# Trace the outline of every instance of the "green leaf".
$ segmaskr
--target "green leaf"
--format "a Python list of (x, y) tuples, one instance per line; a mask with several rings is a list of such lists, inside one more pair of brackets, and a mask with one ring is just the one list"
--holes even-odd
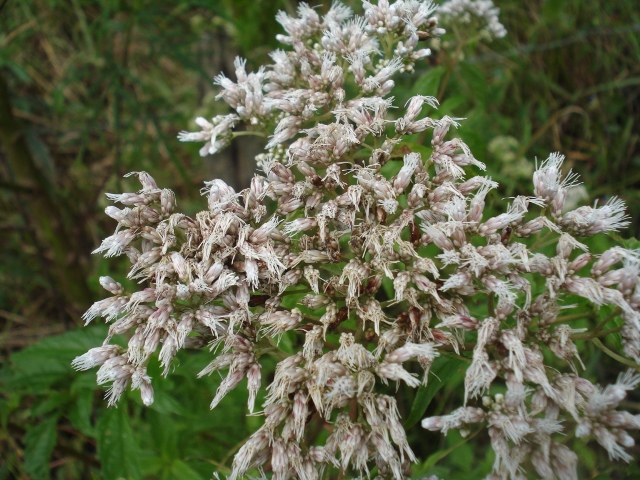
[(429, 381), (426, 386), (421, 386), (418, 390), (415, 399), (408, 417), (405, 423), (405, 428), (410, 428), (416, 424), (423, 416), (429, 405), (436, 394), (447, 382), (454, 373), (455, 373), (463, 366), (464, 362), (454, 357), (446, 356), (436, 358), (431, 369), (431, 373)]
[[(446, 100), (440, 105), (439, 112), (440, 115), (447, 115), (458, 116), (459, 113), (464, 113), (466, 119), (467, 113), (465, 108), (464, 112), (462, 109), (458, 110), (461, 106), (467, 102), (467, 97), (464, 95), (458, 94), (460, 95), (454, 95), (448, 96)], [(463, 126), (467, 124), (463, 122)]]
[(102, 465), (103, 478), (113, 479), (124, 478), (136, 479), (141, 477), (138, 462), (138, 447), (134, 439), (125, 404), (121, 404), (118, 408), (110, 408), (104, 411), (97, 424), (98, 456)]
[[(422, 465), (419, 470), (427, 472), (431, 470), (435, 465), (446, 457), (455, 452), (457, 453), (460, 448), (472, 439), (475, 435), (463, 438), (458, 435), (458, 441), (454, 444), (445, 449), (441, 449), (430, 455), (427, 459)], [(464, 478), (482, 478), (486, 476), (486, 471), (485, 474), (477, 477), (466, 475), (465, 474)], [(447, 478), (450, 478), (450, 474)]]
[(159, 413), (167, 415), (172, 414), (184, 414), (184, 406), (179, 403), (176, 399), (167, 394), (163, 396), (157, 388), (154, 397), (154, 402), (149, 408)]
[(35, 129), (29, 127), (25, 132), (25, 138), (33, 159), (37, 164), (38, 168), (45, 176), (49, 185), (53, 185), (56, 183), (54, 161), (48, 148), (44, 141), (39, 137)]
[(290, 309), (294, 308), (299, 307), (302, 299), (310, 292), (294, 293), (285, 293), (285, 294), (282, 298), (281, 306), (285, 309)]
[(393, 280), (392, 280), (385, 276), (382, 280), (382, 287), (385, 293), (387, 299), (391, 299), (395, 298), (395, 292), (393, 284)]
[(423, 162), (430, 158), (432, 153), (433, 149), (432, 147), (417, 143), (418, 136), (417, 134), (410, 137), (410, 141), (403, 141), (398, 145), (397, 149), (407, 149), (412, 152), (419, 153), (421, 156)]
[(411, 96), (419, 95), (434, 96), (434, 97), (438, 95), (439, 86), (442, 78), (447, 70), (442, 66), (438, 66), (433, 68), (417, 80), (411, 90)]
[(0, 379), (0, 391), (3, 391), (2, 396), (0, 396), (0, 426), (3, 430), (7, 428), (8, 420), (10, 415), (21, 406), (21, 395), (16, 392), (11, 392), (3, 388), (2, 382)]
[(177, 460), (172, 463), (171, 470), (172, 478), (183, 480), (202, 480), (201, 475), (184, 462), (180, 460)]
[(30, 475), (33, 480), (44, 479), (50, 478), (49, 471), (49, 464), (52, 453), (57, 440), (57, 428), (58, 414), (47, 418), (29, 429), (25, 436), (25, 450), (24, 454), (25, 460), (24, 467), (26, 472)]
[(47, 393), (51, 385), (60, 380), (79, 375), (71, 368), (71, 363), (74, 358), (84, 353), (89, 349), (100, 345), (106, 335), (107, 329), (102, 325), (87, 329), (80, 329), (59, 336), (47, 338), (12, 355), (10, 359), (11, 365), (11, 375), (7, 383), (8, 388), (12, 390), (21, 390), (32, 393)]
[(622, 243), (624, 247), (631, 250), (635, 250), (640, 249), (640, 240), (639, 240), (635, 238), (631, 238), (627, 239), (623, 239)]
[(31, 413), (34, 417), (40, 417), (45, 415), (54, 410), (56, 410), (60, 407), (68, 403), (71, 397), (67, 392), (50, 392), (47, 396), (43, 397), (42, 401), (34, 405), (33, 409)]
[(294, 352), (295, 332), (289, 331), (288, 332), (284, 332), (276, 342), (279, 348), (286, 353), (293, 356)]
[(21, 82), (28, 85), (32, 83), (31, 77), (22, 66), (8, 58), (0, 57), (0, 67), (4, 67), (10, 70), (19, 80)]
[(461, 471), (464, 472), (467, 478), (472, 469), (477, 466), (474, 463), (474, 449), (470, 443), (465, 441), (458, 431), (454, 431), (447, 435), (447, 445), (451, 448), (455, 448), (455, 455), (451, 455), (450, 459), (450, 463), (455, 466)]
[(152, 434), (154, 441), (154, 447), (160, 451), (162, 458), (166, 459), (175, 458), (178, 456), (178, 437), (176, 430), (176, 421), (169, 420), (166, 415), (160, 414), (151, 410), (147, 414), (148, 421), (150, 425)]
[(560, 19), (566, 15), (566, 3), (560, 2), (553, 0), (543, 2), (541, 10), (542, 17), (546, 19)]
[(459, 65), (463, 77), (462, 81), (467, 85), (470, 90), (470, 97), (475, 102), (485, 106), (488, 90), (488, 86), (485, 73), (476, 66), (468, 63), (463, 62)]
[(391, 178), (398, 174), (404, 163), (403, 161), (390, 161), (383, 166), (380, 171), (382, 175), (386, 178)]
[(75, 396), (75, 406), (68, 413), (69, 419), (75, 428), (79, 430), (84, 434), (90, 436), (94, 436), (94, 427), (91, 420), (93, 410), (94, 394), (93, 390), (82, 389)]
[(70, 392), (73, 396), (87, 390), (96, 391), (102, 391), (103, 387), (98, 386), (96, 383), (96, 370), (92, 371), (92, 370), (85, 372), (75, 372), (71, 374), (76, 376), (75, 377), (69, 389)]
[(344, 267), (342, 264), (328, 263), (322, 263), (321, 268), (325, 270), (334, 275), (336, 275), (340, 276)]

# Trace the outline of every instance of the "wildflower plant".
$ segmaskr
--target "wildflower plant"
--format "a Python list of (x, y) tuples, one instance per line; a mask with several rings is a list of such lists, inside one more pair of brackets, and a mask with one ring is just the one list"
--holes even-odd
[[(180, 134), (180, 140), (202, 142), (202, 156), (217, 153), (237, 137), (250, 134), (268, 137), (265, 152), (256, 158), (260, 173), (239, 193), (219, 179), (204, 183), (207, 208), (191, 217), (179, 212), (173, 192), (159, 187), (147, 172), (135, 173), (143, 187), (138, 192), (107, 195), (124, 208), (108, 207), (105, 212), (119, 223), (114, 233), (95, 251), (108, 257), (125, 254), (132, 263), (128, 278), (138, 281), (142, 289), (128, 293), (114, 278), (101, 277), (101, 285), (113, 295), (94, 304), (84, 315), (87, 323), (99, 316), (111, 323), (106, 342), (74, 360), (77, 369), (98, 368), (99, 384), (110, 384), (106, 397), (112, 406), (127, 388), (140, 390), (144, 405), (152, 404), (155, 395), (146, 367), (156, 353), (166, 376), (178, 351), (187, 348), (210, 349), (211, 361), (198, 376), (227, 371), (210, 405), (213, 409), (246, 378), (249, 412), (254, 412), (261, 388), (263, 424), (235, 454), (230, 480), (265, 466), (274, 479), (315, 479), (330, 473), (400, 479), (410, 474), (414, 456), (393, 391), (415, 389), (432, 381), (431, 367), (437, 358), (465, 360), (464, 394), (448, 415), (424, 418), (422, 428), (432, 431), (486, 431), (495, 455), (492, 478), (522, 478), (528, 470), (545, 479), (577, 479), (577, 455), (566, 441), (567, 435), (598, 441), (612, 460), (630, 461), (631, 430), (640, 428), (640, 418), (619, 408), (627, 393), (640, 383), (638, 369), (621, 372), (617, 382), (603, 388), (580, 376), (583, 368), (576, 340), (621, 334), (625, 363), (640, 362), (640, 252), (616, 246), (598, 255), (589, 252), (582, 238), (621, 229), (628, 224), (622, 201), (613, 197), (605, 205), (563, 210), (569, 189), (578, 184), (575, 173), (562, 173), (563, 156), (554, 153), (536, 166), (532, 194), (509, 199), (501, 214), (488, 214), (484, 199), (498, 184), (480, 173), (485, 167), (462, 140), (451, 135), (462, 119), (437, 116), (438, 101), (426, 91), (402, 105), (394, 104), (394, 76), (412, 74), (415, 64), (431, 54), (424, 42), (442, 35), (435, 6), (423, 0), (380, 1), (377, 5), (363, 0), (363, 16), (337, 2), (323, 15), (302, 2), (294, 18), (282, 12), (276, 17), (286, 32), (277, 37), (287, 48), (271, 52), (273, 63), (248, 74), (243, 60), (235, 59), (235, 81), (220, 74), (215, 80), (233, 113), (196, 121), (201, 131)], [(608, 305), (622, 325), (613, 331), (574, 328), (571, 322), (590, 313), (574, 304), (579, 297), (596, 307)], [(490, 20), (485, 35), (505, 35), (492, 2), (447, 2), (443, 9), (452, 22), (463, 9)], [(266, 387), (263, 371), (266, 357), (276, 358), (277, 365)], [(127, 348), (109, 343), (112, 335), (129, 334)], [(415, 134), (431, 135), (430, 147), (415, 145)]]

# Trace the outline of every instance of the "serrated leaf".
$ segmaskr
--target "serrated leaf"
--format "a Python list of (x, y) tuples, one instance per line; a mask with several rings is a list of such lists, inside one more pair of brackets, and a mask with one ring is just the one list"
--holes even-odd
[(58, 416), (54, 415), (47, 418), (39, 423), (28, 429), (25, 438), (25, 450), (24, 455), (25, 459), (24, 466), (26, 472), (30, 475), (33, 480), (45, 479), (50, 478), (49, 467), (51, 456), (57, 440), (57, 426)]
[(36, 404), (34, 406), (31, 413), (34, 417), (40, 417), (52, 411), (57, 409), (61, 406), (67, 403), (70, 399), (70, 395), (66, 392), (50, 392), (43, 400)]
[(47, 338), (12, 355), (10, 359), (11, 365), (10, 369), (11, 375), (7, 383), (9, 389), (21, 390), (32, 393), (47, 393), (51, 385), (62, 379), (76, 375), (71, 366), (71, 361), (77, 356), (102, 343), (107, 331), (106, 327), (101, 325), (88, 329), (80, 329), (59, 336)]
[(138, 462), (138, 447), (135, 441), (125, 406), (121, 404), (118, 408), (110, 408), (105, 410), (98, 421), (96, 428), (98, 444), (98, 457), (102, 465), (103, 478), (114, 479), (122, 478), (129, 479), (136, 479), (141, 477)]
[(91, 421), (91, 416), (93, 411), (94, 391), (85, 389), (79, 391), (75, 396), (75, 406), (69, 411), (68, 416), (73, 426), (87, 436), (94, 436), (94, 428)]
[(622, 243), (625, 249), (626, 248), (632, 250), (636, 250), (640, 249), (640, 240), (634, 238), (623, 239)]
[(429, 405), (436, 394), (446, 384), (448, 379), (463, 366), (463, 361), (453, 357), (447, 356), (437, 357), (432, 366), (428, 385), (419, 387), (410, 412), (405, 424), (406, 429), (410, 428), (416, 424), (423, 416)]

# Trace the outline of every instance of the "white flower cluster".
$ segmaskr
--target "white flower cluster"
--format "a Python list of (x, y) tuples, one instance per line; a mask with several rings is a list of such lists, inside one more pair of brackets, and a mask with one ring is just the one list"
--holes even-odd
[(440, 5), (438, 12), (439, 16), (448, 24), (457, 24), (466, 25), (476, 22), (480, 24), (480, 36), (486, 40), (495, 39), (504, 37), (507, 33), (506, 29), (499, 20), (499, 8), (495, 7), (492, 0), (447, 0)]
[[(535, 170), (533, 196), (516, 198), (496, 217), (485, 213), (485, 197), (497, 184), (487, 177), (469, 175), (470, 169), (484, 169), (460, 138), (445, 139), (457, 119), (423, 116), (439, 104), (433, 97), (417, 95), (392, 116), (394, 73), (411, 72), (415, 62), (430, 54), (419, 42), (441, 33), (430, 1), (380, 1), (377, 5), (364, 1), (364, 16), (354, 16), (348, 8), (336, 2), (324, 16), (302, 3), (295, 18), (280, 12), (277, 18), (287, 32), (278, 38), (290, 48), (271, 53), (274, 63), (247, 74), (244, 61), (236, 60), (236, 82), (219, 75), (220, 97), (235, 113), (197, 122), (201, 132), (180, 134), (182, 140), (205, 142), (201, 154), (216, 153), (240, 133), (270, 134), (267, 152), (258, 158), (264, 175), (256, 175), (247, 189), (237, 192), (219, 179), (206, 183), (207, 208), (191, 218), (177, 211), (173, 192), (159, 188), (147, 173), (138, 173), (141, 191), (108, 196), (125, 208), (108, 207), (106, 213), (119, 223), (115, 233), (96, 250), (108, 256), (126, 254), (132, 263), (129, 276), (147, 287), (130, 294), (108, 276), (100, 282), (113, 296), (94, 304), (85, 315), (86, 323), (99, 316), (111, 323), (107, 342), (73, 361), (79, 370), (99, 366), (98, 383), (110, 383), (109, 404), (115, 403), (126, 388), (140, 389), (145, 405), (154, 400), (146, 365), (157, 352), (166, 375), (179, 349), (211, 347), (212, 361), (199, 375), (228, 370), (211, 404), (212, 409), (246, 377), (251, 412), (263, 380), (261, 357), (274, 354), (279, 361), (263, 403), (264, 423), (234, 456), (231, 480), (268, 464), (273, 479), (317, 479), (326, 471), (368, 476), (375, 465), (379, 478), (406, 478), (415, 459), (388, 383), (414, 388), (427, 383), (434, 359), (455, 354), (468, 358), (463, 405), (448, 416), (425, 418), (423, 428), (441, 431), (486, 428), (496, 455), (494, 478), (522, 478), (522, 469), (532, 466), (541, 478), (576, 479), (576, 454), (559, 439), (574, 426), (576, 437), (594, 437), (615, 459), (630, 460), (625, 450), (634, 444), (626, 430), (640, 428), (640, 418), (618, 409), (627, 392), (640, 382), (638, 374), (624, 373), (616, 384), (603, 389), (580, 377), (576, 338), (593, 333), (571, 328), (560, 312), (579, 296), (598, 306), (611, 304), (625, 323), (621, 330), (626, 356), (640, 362), (640, 253), (616, 247), (594, 256), (575, 237), (618, 230), (628, 224), (621, 200), (613, 199), (603, 206), (563, 212), (564, 201), (576, 175), (562, 175), (562, 156), (553, 154)], [(410, 134), (431, 131), (431, 148), (411, 151)], [(110, 336), (131, 332), (126, 350), (108, 343)], [(283, 334), (289, 337), (296, 353), (288, 355), (277, 347)], [(557, 245), (551, 256), (537, 251), (537, 245)], [(323, 443), (316, 439), (319, 429), (330, 432)], [(494, 385), (507, 393), (489, 396)]]

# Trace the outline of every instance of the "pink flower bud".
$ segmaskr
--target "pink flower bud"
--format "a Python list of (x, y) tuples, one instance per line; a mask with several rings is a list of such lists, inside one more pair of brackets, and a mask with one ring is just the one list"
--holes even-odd
[(98, 279), (102, 287), (111, 293), (115, 295), (120, 295), (124, 292), (122, 285), (114, 280), (114, 279), (108, 276), (102, 276)]

